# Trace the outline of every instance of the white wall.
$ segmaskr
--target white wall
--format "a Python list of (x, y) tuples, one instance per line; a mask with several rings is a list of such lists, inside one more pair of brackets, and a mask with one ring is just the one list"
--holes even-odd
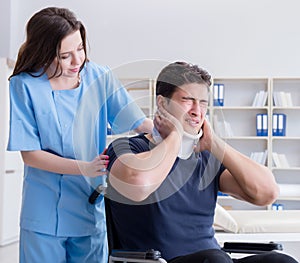
[[(88, 31), (88, 36), (91, 48), (90, 57), (98, 63), (107, 64), (113, 68), (121, 68), (121, 72), (130, 71), (130, 75), (156, 76), (157, 72), (166, 61), (183, 60), (199, 64), (207, 69), (215, 76), (300, 76), (300, 0), (210, 0), (92, 0), (87, 1), (53, 0), (50, 5), (64, 6), (72, 9), (85, 24)], [(10, 47), (10, 56), (15, 57), (19, 46), (24, 39), (24, 28), (29, 17), (35, 12), (41, 8), (49, 5), (48, 0), (33, 0), (29, 1), (11, 0), (14, 6), (11, 12), (11, 19), (14, 30)], [(136, 61), (145, 61), (142, 66)]]
[(10, 5), (10, 1), (5, 1), (1, 3), (0, 14), (0, 32), (1, 36), (0, 49), (0, 58), (3, 57), (7, 57), (7, 54), (9, 54), (10, 46), (10, 14), (11, 10)]

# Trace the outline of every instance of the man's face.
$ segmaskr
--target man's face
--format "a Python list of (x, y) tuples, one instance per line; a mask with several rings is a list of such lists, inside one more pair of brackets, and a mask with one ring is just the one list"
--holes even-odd
[(208, 103), (208, 90), (205, 84), (192, 83), (180, 86), (173, 94), (171, 98), (165, 105), (166, 110), (171, 114), (177, 119), (179, 120), (183, 127), (184, 131), (191, 134), (198, 134), (200, 130), (204, 120), (207, 111)]

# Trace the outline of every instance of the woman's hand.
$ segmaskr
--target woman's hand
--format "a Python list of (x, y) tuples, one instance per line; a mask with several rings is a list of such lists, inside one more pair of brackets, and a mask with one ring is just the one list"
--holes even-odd
[(95, 157), (91, 162), (80, 162), (79, 165), (82, 175), (90, 177), (102, 176), (106, 174), (107, 172), (106, 168), (107, 168), (109, 161), (109, 156), (105, 154), (106, 152), (106, 148), (100, 155)]

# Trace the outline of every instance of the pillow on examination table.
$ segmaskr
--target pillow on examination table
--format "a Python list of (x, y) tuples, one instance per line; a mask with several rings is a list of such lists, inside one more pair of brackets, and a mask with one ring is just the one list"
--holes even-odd
[(232, 210), (228, 212), (236, 222), (238, 226), (238, 232), (241, 233), (293, 233), (300, 232), (300, 210), (284, 210), (280, 211), (272, 210)]
[(300, 210), (284, 210), (280, 211), (272, 210), (226, 210), (224, 208), (217, 204), (216, 208), (215, 213), (214, 225), (216, 230), (222, 230), (226, 232), (239, 233), (295, 233), (300, 232)]
[(224, 230), (222, 231), (237, 233), (238, 231), (238, 225), (235, 219), (229, 214), (227, 210), (225, 210), (222, 206), (217, 203), (216, 206), (215, 210), (214, 223), (214, 227), (216, 230), (219, 229)]

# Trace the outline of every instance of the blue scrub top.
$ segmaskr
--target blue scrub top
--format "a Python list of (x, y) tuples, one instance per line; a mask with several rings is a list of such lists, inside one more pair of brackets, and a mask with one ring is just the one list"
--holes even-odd
[[(43, 150), (67, 158), (90, 161), (106, 147), (107, 122), (110, 124), (114, 133), (120, 133), (137, 128), (144, 121), (145, 116), (139, 107), (135, 104), (119, 81), (115, 79), (109, 68), (100, 66), (92, 62), (88, 62), (80, 73), (81, 77), (81, 82), (78, 88), (70, 90), (52, 90), (51, 86), (46, 74), (36, 78), (24, 72), (10, 79), (10, 129), (8, 151), (26, 151)], [(106, 231), (103, 199), (100, 197), (96, 205), (89, 204), (88, 199), (94, 187), (103, 181), (103, 176), (93, 179), (78, 175), (58, 174), (38, 169), (25, 165), (24, 171), (23, 196), (20, 226), (25, 229), (56, 236), (85, 236)]]

